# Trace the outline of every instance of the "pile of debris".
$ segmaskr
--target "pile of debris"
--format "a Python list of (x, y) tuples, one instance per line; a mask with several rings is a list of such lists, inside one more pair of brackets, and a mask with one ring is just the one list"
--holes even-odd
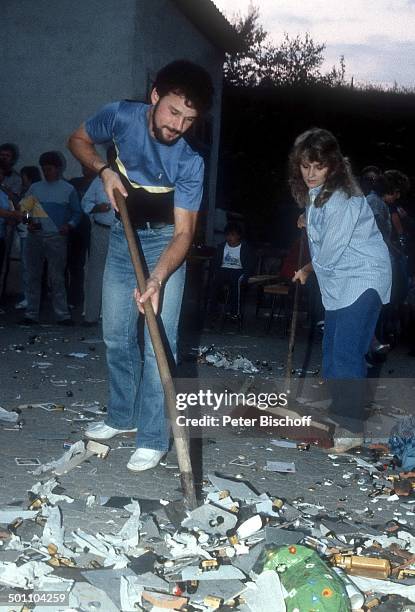
[[(222, 368), (230, 370), (240, 371), (247, 374), (259, 373), (259, 369), (248, 359), (242, 355), (233, 356), (227, 351), (218, 349), (213, 345), (210, 346), (201, 346), (193, 349), (197, 355), (197, 360), (198, 364), (208, 364), (218, 368)], [(268, 367), (268, 362), (263, 363)]]
[[(28, 605), (38, 611), (48, 604), (55, 610), (104, 610), (108, 612), (141, 610), (213, 610), (251, 612), (302, 612), (306, 610), (339, 612), (353, 610), (409, 610), (404, 601), (415, 602), (415, 535), (402, 516), (380, 528), (353, 521), (346, 510), (330, 517), (324, 508), (298, 499), (291, 502), (255, 490), (246, 480), (211, 473), (203, 484), (204, 503), (192, 511), (186, 510), (182, 501), (161, 501), (145, 512), (146, 502), (135, 498), (118, 500), (118, 507), (124, 507), (130, 516), (117, 534), (89, 533), (79, 528), (65, 534), (62, 506), (74, 501), (60, 486), (56, 476), (35, 484), (30, 491), (27, 508), (12, 506), (0, 510), (0, 585), (0, 602), (9, 604), (4, 610), (23, 610)], [(372, 482), (371, 499), (399, 499), (398, 495), (406, 495), (408, 515), (413, 515), (410, 496), (415, 478), (390, 474), (385, 467), (385, 455), (377, 451), (377, 460), (369, 462), (358, 456), (351, 458)], [(96, 443), (79, 441), (71, 446), (60, 459), (35, 468), (32, 474), (39, 475), (51, 470), (56, 475), (63, 475), (89, 457), (105, 458), (110, 447)], [(87, 506), (109, 502), (90, 495), (86, 502)]]

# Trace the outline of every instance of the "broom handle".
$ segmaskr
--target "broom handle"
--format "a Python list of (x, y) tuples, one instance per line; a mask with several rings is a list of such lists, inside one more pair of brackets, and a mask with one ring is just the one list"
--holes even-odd
[[(197, 505), (192, 466), (190, 458), (187, 430), (183, 427), (178, 427), (177, 422), (176, 393), (164, 346), (161, 337), (158, 323), (150, 299), (143, 304), (145, 317), (156, 358), (161, 381), (164, 391), (168, 413), (171, 423), (178, 461), (185, 504), (190, 509), (194, 509)], [(143, 266), (137, 244), (138, 237), (131, 224), (126, 205), (125, 199), (117, 189), (114, 194), (124, 228), (132, 263), (135, 273), (139, 290), (142, 295), (146, 289), (146, 281)]]
[[(292, 363), (294, 348), (298, 314), (298, 310), (300, 291), (300, 283), (297, 279), (295, 286), (293, 309), (293, 313), (291, 321), (289, 341), (287, 358), (286, 369), (285, 388), (288, 394), (290, 392), (292, 369)], [(297, 266), (297, 270), (301, 269), (304, 247), (304, 229), (301, 230), (300, 242)]]

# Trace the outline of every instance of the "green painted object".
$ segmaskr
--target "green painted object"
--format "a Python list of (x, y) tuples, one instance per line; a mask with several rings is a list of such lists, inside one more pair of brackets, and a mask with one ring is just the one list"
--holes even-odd
[(282, 584), (287, 593), (285, 600), (287, 612), (350, 612), (351, 608), (349, 599), (343, 582), (336, 574), (319, 556), (315, 551), (307, 547), (299, 545), (287, 546), (275, 546), (271, 545), (265, 548), (254, 569), (257, 574), (264, 570), (273, 570), (278, 572)]

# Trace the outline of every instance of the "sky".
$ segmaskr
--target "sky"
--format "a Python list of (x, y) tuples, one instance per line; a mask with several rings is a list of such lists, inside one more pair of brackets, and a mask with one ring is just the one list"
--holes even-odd
[[(415, 87), (415, 0), (254, 0), (253, 5), (259, 8), (261, 23), (274, 42), (278, 43), (286, 32), (291, 37), (308, 32), (316, 43), (326, 43), (324, 68), (330, 69), (334, 64), (338, 65), (340, 55), (345, 55), (347, 80), (354, 78), (355, 83), (369, 83), (387, 85), (397, 84), (404, 87)], [(217, 7), (228, 19), (237, 13), (246, 14), (251, 0), (213, 0)]]

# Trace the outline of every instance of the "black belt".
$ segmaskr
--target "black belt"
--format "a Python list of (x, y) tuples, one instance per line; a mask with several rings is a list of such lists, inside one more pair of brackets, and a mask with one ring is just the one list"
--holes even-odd
[(158, 222), (146, 221), (148, 222), (144, 222), (137, 224), (134, 225), (134, 229), (138, 230), (155, 229), (160, 229), (168, 226), (172, 226), (172, 224), (164, 222)]
[[(160, 229), (165, 227), (175, 225), (171, 222), (157, 221), (139, 221), (135, 219), (131, 219), (130, 215), (130, 221), (132, 226), (134, 230)], [(122, 220), (120, 215), (117, 210), (114, 215), (118, 220)]]
[(104, 227), (110, 229), (111, 226), (107, 224), (102, 223), (98, 221), (97, 222), (94, 218), (94, 223), (99, 226)]

